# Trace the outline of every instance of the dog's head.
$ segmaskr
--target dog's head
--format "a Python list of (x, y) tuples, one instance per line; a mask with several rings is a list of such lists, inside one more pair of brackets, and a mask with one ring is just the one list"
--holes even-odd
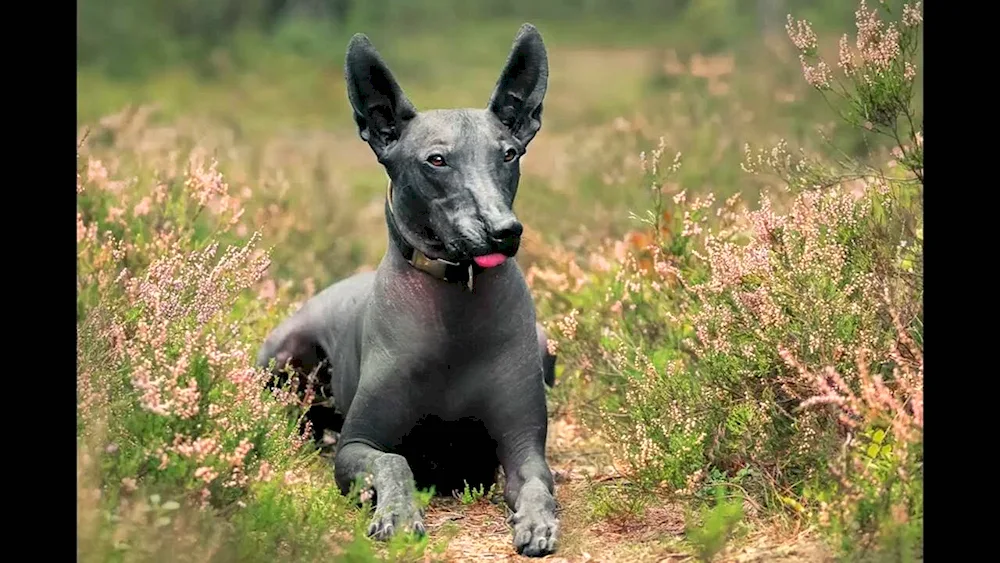
[(548, 67), (546, 50), (539, 32), (529, 24), (521, 26), (505, 65), (485, 109), (459, 109), (418, 112), (405, 95), (379, 54), (365, 35), (355, 34), (348, 46), (345, 69), (348, 95), (361, 138), (368, 142), (392, 182), (391, 202), (394, 222), (408, 242), (429, 257), (461, 262), (488, 255), (515, 256), (523, 229), (512, 209), (520, 177), (519, 160), (541, 125), (542, 102), (547, 87)]

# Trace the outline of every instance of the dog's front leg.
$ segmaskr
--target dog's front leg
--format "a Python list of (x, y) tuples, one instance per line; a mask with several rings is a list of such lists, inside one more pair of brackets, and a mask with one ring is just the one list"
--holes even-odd
[(415, 405), (411, 379), (408, 374), (413, 362), (401, 354), (391, 355), (385, 346), (380, 343), (371, 346), (361, 365), (362, 374), (357, 391), (348, 409), (334, 462), (335, 478), (340, 489), (346, 494), (358, 479), (369, 479), (375, 494), (375, 514), (368, 530), (369, 535), (381, 540), (388, 540), (395, 532), (408, 531), (421, 535), (425, 533), (422, 515), (416, 504), (414, 475), (406, 459), (392, 451), (412, 429), (420, 411)]
[(519, 554), (531, 557), (539, 557), (552, 553), (556, 550), (558, 531), (558, 524), (552, 474), (542, 454), (536, 451), (529, 450), (518, 455), (514, 461), (503, 463), (506, 477), (505, 490), (505, 500), (513, 512), (509, 520), (513, 527), (513, 543)]
[[(542, 378), (539, 376), (509, 379), (493, 397), (488, 413), (492, 435), (497, 437), (499, 456), (506, 478), (504, 495), (506, 503), (513, 513), (509, 520), (513, 527), (513, 543), (519, 554), (538, 558), (556, 551), (558, 528), (553, 476), (545, 458), (547, 415)], [(538, 371), (528, 365), (523, 371), (533, 374)]]
[(335, 478), (341, 490), (346, 494), (357, 480), (371, 476), (371, 484), (375, 491), (376, 511), (368, 529), (368, 535), (380, 540), (387, 540), (398, 531), (409, 531), (421, 536), (425, 534), (423, 516), (417, 506), (415, 498), (415, 489), (412, 472), (405, 458), (399, 455), (380, 451), (365, 443), (359, 442), (350, 442), (341, 447), (335, 458)]

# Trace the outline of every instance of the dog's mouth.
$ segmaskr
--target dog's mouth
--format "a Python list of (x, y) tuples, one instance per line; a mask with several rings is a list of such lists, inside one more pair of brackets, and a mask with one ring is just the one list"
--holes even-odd
[(502, 265), (507, 259), (513, 257), (516, 252), (516, 245), (503, 248), (488, 248), (476, 249), (471, 252), (456, 252), (440, 239), (432, 229), (425, 227), (421, 230), (417, 248), (426, 256), (431, 259), (444, 261), (457, 264), (471, 262), (482, 268), (487, 269)]
[(486, 269), (498, 266), (505, 262), (508, 257), (502, 253), (491, 253), (489, 254), (476, 256), (472, 259), (479, 267)]
[(418, 245), (422, 253), (429, 258), (437, 260), (442, 260), (450, 262), (458, 262), (461, 261), (450, 255), (447, 246), (436, 234), (433, 230), (424, 226), (421, 230)]
[(439, 239), (432, 233), (428, 229), (424, 229), (420, 238), (414, 242), (414, 246), (429, 259), (434, 260), (439, 260), (454, 264), (458, 264), (469, 259), (463, 256), (459, 256), (449, 250), (446, 244)]
[(487, 250), (470, 254), (464, 253), (459, 254), (448, 252), (446, 245), (442, 243), (430, 244), (420, 251), (429, 258), (458, 264), (462, 263), (473, 262), (478, 266), (485, 269), (493, 268), (501, 265), (509, 258), (513, 257), (513, 254), (509, 252), (500, 252)]

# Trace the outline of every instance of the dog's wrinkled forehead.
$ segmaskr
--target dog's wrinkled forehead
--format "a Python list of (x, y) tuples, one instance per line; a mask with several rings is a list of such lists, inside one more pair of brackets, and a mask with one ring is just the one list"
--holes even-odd
[(464, 152), (477, 147), (483, 148), (501, 145), (509, 141), (510, 135), (496, 117), (486, 110), (472, 109), (441, 109), (421, 112), (411, 121), (401, 139), (401, 148), (408, 153), (413, 152), (419, 153), (432, 149), (447, 150), (453, 152)]

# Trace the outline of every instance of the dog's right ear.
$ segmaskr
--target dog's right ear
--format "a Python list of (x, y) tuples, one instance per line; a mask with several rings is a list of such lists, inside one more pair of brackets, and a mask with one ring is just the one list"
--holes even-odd
[(416, 111), (405, 95), (395, 79), (366, 35), (358, 33), (353, 36), (348, 45), (345, 63), (345, 74), (348, 97), (352, 107), (355, 121), (358, 126), (360, 137), (370, 145), (377, 156), (381, 157), (384, 150), (398, 139), (404, 126), (416, 115)]

